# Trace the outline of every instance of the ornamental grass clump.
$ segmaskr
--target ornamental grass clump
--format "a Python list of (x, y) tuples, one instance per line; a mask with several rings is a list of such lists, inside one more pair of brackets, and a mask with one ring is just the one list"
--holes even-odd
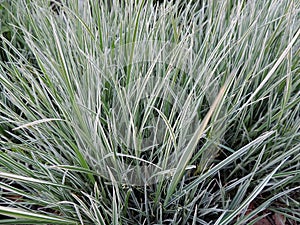
[(300, 222), (299, 200), (300, 174), (300, 66), (300, 5), (298, 1), (201, 1), (113, 1), (63, 1), (53, 10), (49, 0), (12, 0), (6, 9), (11, 19), (9, 23), (22, 45), (1, 35), (2, 49), (5, 58), (0, 67), (0, 208), (0, 224), (247, 224), (254, 223), (264, 217), (281, 216), (287, 222)]

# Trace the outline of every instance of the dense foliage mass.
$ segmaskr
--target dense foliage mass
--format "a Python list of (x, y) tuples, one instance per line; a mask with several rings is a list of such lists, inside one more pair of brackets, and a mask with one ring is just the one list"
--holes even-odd
[(286, 223), (295, 224), (300, 221), (300, 2), (275, 0), (241, 1), (232, 0), (176, 1), (147, 1), (137, 0), (115, 1), (61, 1), (55, 5), (46, 0), (14, 0), (0, 2), (1, 26), (0, 103), (0, 212), (0, 224), (104, 224), (253, 224), (265, 217), (272, 219), (279, 215)]

